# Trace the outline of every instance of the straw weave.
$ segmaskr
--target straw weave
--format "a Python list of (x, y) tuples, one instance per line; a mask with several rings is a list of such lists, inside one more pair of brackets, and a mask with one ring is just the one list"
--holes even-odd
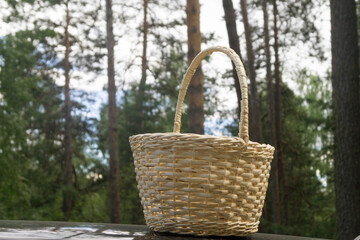
[[(236, 236), (242, 236), (257, 232), (267, 189), (271, 161), (273, 157), (274, 148), (272, 146), (249, 141), (248, 132), (248, 112), (246, 75), (242, 64), (238, 56), (233, 50), (223, 47), (213, 47), (203, 51), (196, 56), (184, 77), (180, 92), (178, 101), (173, 133), (159, 133), (134, 135), (130, 137), (130, 143), (133, 153), (137, 183), (147, 225), (154, 231), (199, 235)], [(242, 105), (239, 128), (239, 137), (224, 137), (204, 135), (180, 133), (182, 105), (188, 85), (196, 69), (203, 58), (215, 51), (219, 51), (225, 53), (233, 60), (239, 77), (242, 94)]]

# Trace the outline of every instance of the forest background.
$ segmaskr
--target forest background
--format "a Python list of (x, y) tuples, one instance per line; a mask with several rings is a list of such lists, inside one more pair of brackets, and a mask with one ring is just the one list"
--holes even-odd
[[(360, 184), (357, 176), (360, 172), (360, 114), (358, 54), (359, 2), (351, 0), (330, 2), (322, 0), (268, 0), (212, 1), (182, 0), (167, 1), (147, 0), (93, 0), (9, 0), (1, 1), (0, 52), (0, 219), (11, 219), (104, 222), (145, 224), (136, 185), (133, 161), (128, 139), (131, 135), (148, 132), (171, 132), (179, 86), (188, 64), (199, 50), (216, 45), (231, 46), (240, 56), (248, 73), (250, 105), (250, 140), (267, 143), (276, 147), (268, 192), (259, 231), (265, 232), (327, 238), (349, 239), (360, 234), (360, 212)], [(241, 95), (230, 60), (219, 54), (215, 54), (202, 63), (191, 84), (183, 119), (182, 131), (236, 137)]]

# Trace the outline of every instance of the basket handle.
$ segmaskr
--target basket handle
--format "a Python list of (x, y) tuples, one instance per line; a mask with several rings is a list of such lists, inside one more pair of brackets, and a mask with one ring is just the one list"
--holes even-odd
[(248, 124), (248, 92), (246, 72), (245, 73), (244, 67), (239, 57), (234, 50), (230, 49), (231, 48), (216, 46), (218, 47), (214, 47), (208, 48), (200, 52), (193, 60), (188, 68), (182, 81), (177, 103), (173, 132), (176, 133), (180, 133), (181, 119), (183, 102), (190, 82), (194, 74), (202, 59), (214, 52), (221, 52), (226, 54), (233, 62), (239, 79), (242, 96), (241, 104), (241, 108), (239, 128), (239, 137), (243, 139), (246, 143), (249, 141)]

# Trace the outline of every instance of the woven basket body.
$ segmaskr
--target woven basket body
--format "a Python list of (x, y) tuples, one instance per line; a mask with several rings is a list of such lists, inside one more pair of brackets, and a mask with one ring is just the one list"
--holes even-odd
[[(242, 236), (257, 232), (259, 221), (261, 215), (266, 193), (271, 162), (274, 150), (272, 146), (249, 141), (248, 132), (247, 90), (246, 75), (239, 57), (230, 49), (222, 47), (214, 47), (202, 51), (191, 64), (183, 80), (178, 102), (173, 133), (164, 133), (142, 134), (129, 137), (134, 159), (137, 183), (147, 225), (154, 231), (199, 235), (236, 236)], [(242, 108), (239, 127), (239, 137), (223, 137), (193, 134), (180, 134), (181, 109), (187, 87), (201, 59), (215, 51), (219, 51), (225, 53), (233, 60), (239, 77), (242, 93)]]

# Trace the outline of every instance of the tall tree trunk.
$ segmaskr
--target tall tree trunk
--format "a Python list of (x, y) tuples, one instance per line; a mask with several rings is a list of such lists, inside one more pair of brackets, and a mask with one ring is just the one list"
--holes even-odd
[(147, 63), (147, 43), (148, 27), (147, 16), (148, 4), (148, 0), (144, 0), (143, 3), (143, 7), (144, 11), (143, 16), (143, 43), (142, 64), (142, 71), (141, 78), (139, 86), (139, 92), (137, 100), (137, 104), (139, 112), (137, 127), (139, 131), (140, 130), (144, 127), (142, 125), (144, 117), (143, 106), (145, 90), (147, 75), (146, 77)]
[[(228, 37), (230, 49), (231, 47), (240, 57), (242, 60), (240, 49), (239, 37), (237, 31), (236, 21), (236, 17), (234, 9), (232, 0), (223, 0), (223, 6), (225, 15), (225, 19)], [(237, 106), (237, 110), (238, 116), (240, 116), (241, 106), (241, 91), (239, 82), (237, 74), (235, 67), (235, 66), (232, 62), (233, 69), (232, 74), (233, 72), (234, 84), (236, 90), (238, 107)]]
[[(280, 202), (284, 209), (285, 223), (288, 224), (288, 210), (287, 195), (286, 180), (283, 159), (282, 154), (281, 131), (281, 88), (280, 65), (279, 55), (278, 34), (277, 18), (278, 16), (277, 4), (276, 0), (273, 0), (274, 30), (274, 39), (275, 69), (275, 131), (276, 149), (275, 171), (274, 178), (278, 180), (279, 190), (281, 202)], [(275, 221), (281, 223), (281, 216), (275, 216)]]
[(359, 72), (359, 61), (357, 35), (357, 27), (356, 4), (354, 0), (331, 0), (331, 32), (332, 54), (332, 76), (333, 98), (335, 105), (335, 116), (336, 126), (335, 135), (335, 182), (336, 204), (337, 229), (338, 239), (353, 239), (360, 234), (360, 132), (360, 123)]
[(139, 91), (140, 94), (144, 94), (146, 79), (147, 61), (147, 41), (148, 29), (147, 14), (148, 4), (148, 0), (144, 0), (143, 3), (144, 12), (143, 17), (143, 44), (142, 63), (142, 74)]
[[(204, 115), (203, 74), (201, 67), (201, 64), (198, 69), (194, 75), (188, 89), (189, 132), (193, 133), (202, 134), (204, 133)], [(188, 63), (189, 65), (194, 58), (201, 50), (201, 44), (200, 19), (200, 9), (199, 0), (187, 0), (186, 10), (187, 16), (187, 23), (188, 45)]]
[(108, 108), (109, 132), (109, 137), (108, 135), (109, 142), (110, 164), (109, 162), (110, 172), (109, 176), (110, 186), (110, 219), (112, 223), (120, 223), (120, 212), (119, 207), (120, 203), (119, 180), (119, 169), (118, 146), (118, 133), (117, 122), (116, 99), (116, 89), (114, 73), (114, 41), (113, 28), (112, 5), (112, 0), (106, 0), (106, 12), (107, 34), (108, 67), (108, 98), (109, 104)]
[[(264, 22), (264, 41), (265, 45), (266, 65), (267, 92), (268, 92), (267, 96), (268, 110), (269, 126), (270, 144), (274, 147), (276, 143), (275, 128), (275, 114), (274, 105), (273, 84), (271, 68), (270, 40), (269, 33), (269, 28), (268, 23), (269, 21), (267, 5), (267, 0), (262, 0), (262, 6)], [(274, 158), (272, 162), (271, 172), (272, 190), (272, 206), (274, 214), (274, 222), (279, 224), (281, 219), (280, 204), (279, 182), (278, 175), (278, 166), (276, 152)]]
[(70, 88), (70, 65), (69, 61), (70, 51), (70, 38), (68, 29), (70, 24), (70, 18), (68, 2), (67, 0), (65, 3), (66, 10), (65, 37), (65, 57), (64, 61), (65, 83), (64, 91), (65, 99), (65, 104), (64, 108), (65, 112), (65, 154), (64, 159), (65, 157), (64, 179), (65, 187), (63, 203), (63, 210), (65, 215), (65, 219), (69, 220), (71, 213), (73, 202), (71, 191), (72, 185), (72, 145), (71, 122), (71, 111)]
[(252, 43), (251, 32), (250, 25), (248, 21), (247, 5), (246, 0), (240, 0), (241, 10), (243, 21), (245, 33), (248, 65), (249, 74), (250, 82), (250, 121), (249, 120), (250, 128), (250, 136), (254, 141), (258, 142), (262, 142), (262, 129), (260, 111), (258, 94), (257, 92), (256, 75), (254, 61), (254, 55)]

